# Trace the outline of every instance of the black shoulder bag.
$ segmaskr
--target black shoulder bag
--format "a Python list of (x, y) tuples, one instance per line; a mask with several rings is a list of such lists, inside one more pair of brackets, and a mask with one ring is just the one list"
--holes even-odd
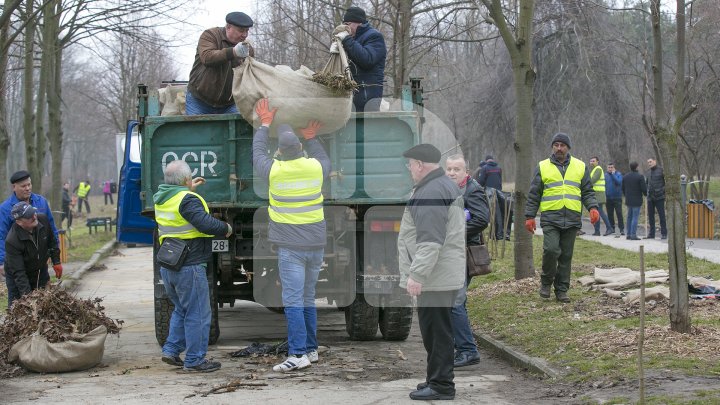
[(165, 238), (158, 251), (156, 257), (156, 261), (163, 267), (175, 271), (179, 271), (184, 264), (189, 248), (184, 240), (175, 238), (167, 237), (169, 238)]
[(466, 266), (468, 279), (476, 276), (485, 275), (491, 273), (490, 264), (491, 260), (487, 246), (484, 242), (484, 239), (481, 232), (480, 236), (481, 240), (481, 245), (468, 245), (466, 248)]

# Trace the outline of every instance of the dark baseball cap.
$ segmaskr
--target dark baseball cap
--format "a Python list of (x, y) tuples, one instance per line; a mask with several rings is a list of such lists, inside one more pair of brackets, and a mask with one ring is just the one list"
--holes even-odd
[(16, 220), (22, 218), (28, 219), (32, 218), (35, 213), (37, 212), (36, 208), (26, 202), (22, 201), (17, 203), (12, 207), (11, 214), (12, 218)]
[(30, 173), (25, 170), (21, 170), (14, 173), (13, 174), (10, 178), (11, 185), (16, 183), (24, 180), (30, 177)]

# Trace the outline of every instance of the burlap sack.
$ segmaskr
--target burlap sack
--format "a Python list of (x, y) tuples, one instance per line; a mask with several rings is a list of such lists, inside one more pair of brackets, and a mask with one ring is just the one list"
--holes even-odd
[(162, 105), (161, 116), (178, 115), (185, 115), (186, 111), (185, 100), (186, 85), (169, 85), (165, 87), (158, 89), (158, 95), (159, 101)]
[[(262, 63), (251, 57), (247, 57), (243, 64), (234, 69), (233, 96), (240, 115), (255, 127), (259, 126), (254, 113), (255, 104), (260, 98), (268, 97), (271, 108), (279, 108), (273, 122), (273, 127), (280, 124), (288, 124), (296, 130), (307, 126), (309, 120), (320, 120), (323, 125), (319, 133), (326, 134), (336, 131), (344, 127), (349, 119), (352, 111), (352, 92), (336, 92), (323, 85), (311, 81), (313, 72), (304, 66), (296, 71), (282, 65), (274, 67)], [(275, 131), (271, 130), (271, 136), (275, 136)]]
[(23, 339), (12, 346), (9, 352), (8, 358), (10, 362), (16, 362), (27, 370), (44, 373), (64, 372), (87, 369), (96, 365), (101, 362), (104, 352), (104, 345), (107, 334), (107, 328), (102, 325), (87, 333), (74, 336), (78, 341), (69, 341), (54, 343), (50, 343), (41, 335), (33, 335)]

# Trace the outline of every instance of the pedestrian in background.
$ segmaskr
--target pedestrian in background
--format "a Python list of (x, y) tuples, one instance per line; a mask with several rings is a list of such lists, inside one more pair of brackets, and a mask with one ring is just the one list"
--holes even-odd
[[(181, 239), (189, 248), (184, 262), (178, 270), (173, 270), (160, 266), (160, 272), (165, 290), (174, 307), (170, 321), (168, 336), (162, 348), (162, 361), (173, 366), (182, 367), (185, 372), (210, 372), (218, 370), (221, 366), (220, 362), (206, 359), (212, 315), (210, 297), (207, 273), (207, 264), (212, 258), (211, 242), (213, 237), (229, 237), (233, 233), (232, 226), (213, 217), (203, 197), (195, 192), (196, 187), (205, 183), (205, 179), (201, 177), (193, 178), (189, 165), (184, 160), (174, 160), (167, 165), (164, 171), (164, 182), (153, 196), (160, 245), (168, 238)], [(184, 360), (179, 356), (183, 352), (187, 353)]]
[(49, 283), (48, 260), (51, 259), (57, 280), (61, 278), (63, 269), (61, 264), (57, 238), (53, 231), (47, 216), (37, 213), (37, 209), (24, 201), (14, 204), (11, 211), (11, 216), (14, 221), (5, 240), (5, 266), (6, 278), (13, 281), (8, 283), (8, 310), (14, 301), (36, 289), (43, 288)]
[(510, 219), (512, 212), (508, 199), (502, 191), (502, 169), (494, 159), (492, 155), (487, 155), (478, 175), (478, 183), (486, 189), (488, 198), (496, 200), (495, 220), (495, 236), (497, 240), (510, 239), (511, 227), (512, 225)]
[[(30, 173), (24, 170), (21, 170), (11, 174), (10, 181), (13, 191), (10, 195), (0, 206), (0, 276), (4, 276), (5, 246), (5, 239), (13, 223), (13, 219), (11, 213), (13, 206), (19, 202), (23, 201), (31, 205), (41, 214), (47, 216), (51, 229), (57, 241), (58, 233), (52, 213), (47, 200), (41, 195), (32, 192), (32, 182)], [(6, 283), (9, 291), (14, 288), (13, 279), (6, 278)]]
[[(605, 174), (602, 168), (598, 157), (594, 156), (589, 160), (591, 172), (590, 173), (590, 178), (598, 205), (598, 211), (602, 220), (606, 227), (605, 236), (612, 234), (615, 230), (611, 231), (612, 226), (610, 224), (608, 217), (605, 212), (604, 207), (606, 201), (605, 178)], [(594, 231), (593, 236), (600, 236), (600, 223), (599, 221), (594, 224)]]
[(641, 240), (637, 236), (637, 230), (641, 207), (643, 203), (644, 196), (647, 196), (647, 189), (646, 180), (643, 175), (638, 172), (638, 162), (630, 162), (630, 172), (623, 176), (622, 187), (622, 192), (625, 199), (625, 203), (628, 207), (627, 220), (627, 240)]
[(111, 189), (111, 182), (110, 180), (106, 180), (103, 184), (104, 204), (108, 206), (108, 198), (110, 202), (110, 206), (114, 204), (113, 197)]
[(63, 185), (62, 200), (62, 204), (61, 206), (62, 210), (62, 214), (60, 223), (61, 227), (63, 222), (67, 218), (67, 225), (68, 229), (71, 229), (72, 221), (72, 199), (70, 195), (70, 183), (66, 181)]
[(269, 132), (277, 107), (271, 110), (267, 98), (259, 100), (255, 110), (262, 123), (253, 138), (253, 166), (258, 176), (268, 181), (269, 189), (269, 217), (268, 240), (278, 246), (278, 266), (282, 290), (282, 301), (287, 322), (288, 338), (288, 359), (272, 367), (275, 372), (287, 372), (305, 368), (319, 360), (317, 337), (317, 316), (315, 304), (315, 289), (323, 261), (326, 238), (326, 224), (324, 216), (322, 188), (324, 180), (330, 173), (330, 160), (316, 136), (321, 123), (313, 120), (301, 131), (308, 157), (303, 155), (303, 146), (297, 136), (289, 126), (284, 124), (278, 126), (278, 146), (279, 159), (274, 159), (268, 154)]
[(622, 183), (623, 177), (621, 172), (617, 171), (613, 163), (612, 162), (607, 164), (607, 171), (605, 176), (606, 190), (606, 197), (607, 213), (612, 233), (614, 234), (616, 230), (615, 224), (616, 226), (615, 218), (617, 215), (617, 222), (620, 235), (625, 235), (625, 229), (622, 208)]
[[(489, 217), (489, 209), (488, 200), (483, 187), (476, 182), (467, 172), (467, 163), (462, 153), (447, 157), (445, 171), (447, 176), (457, 184), (463, 196), (465, 211), (465, 229), (466, 245), (482, 245), (482, 233), (488, 225)], [(463, 367), (479, 363), (480, 357), (466, 310), (467, 290), (470, 280), (466, 273), (466, 279), (464, 287), (459, 291), (452, 310), (452, 323), (455, 351), (454, 368)]]
[(553, 153), (549, 158), (539, 162), (532, 181), (525, 210), (525, 226), (530, 233), (534, 233), (536, 229), (535, 217), (539, 208), (541, 215), (541, 225), (543, 232), (543, 249), (541, 283), (539, 294), (542, 298), (550, 298), (551, 288), (554, 284), (556, 299), (564, 303), (571, 302), (568, 293), (570, 286), (571, 267), (574, 245), (578, 229), (582, 226), (581, 217), (582, 205), (589, 211), (591, 223), (596, 224), (600, 218), (588, 168), (582, 161), (570, 155), (570, 138), (566, 133), (556, 133), (551, 142)]
[(84, 203), (86, 207), (87, 214), (90, 215), (91, 211), (90, 206), (88, 200), (88, 195), (91, 189), (91, 185), (89, 180), (85, 180), (80, 182), (76, 187), (74, 191), (78, 198), (78, 214), (82, 214), (82, 208)]
[(655, 213), (656, 211), (660, 222), (661, 239), (667, 239), (667, 231), (665, 211), (665, 182), (663, 169), (658, 166), (655, 159), (649, 158), (647, 162), (649, 169), (646, 175), (647, 183), (647, 206), (649, 225), (648, 235), (644, 239), (654, 239), (656, 230), (655, 225)]
[(403, 153), (415, 186), (402, 217), (398, 238), (398, 255), (400, 275), (400, 287), (405, 288), (409, 295), (417, 297), (417, 309), (420, 331), (427, 354), (427, 369), (425, 381), (409, 394), (412, 400), (450, 400), (455, 398), (452, 311), (459, 291), (465, 285), (466, 275), (465, 242), (465, 216), (462, 195), (456, 183), (446, 176), (439, 164), (441, 152), (431, 144), (421, 144), (411, 148)]

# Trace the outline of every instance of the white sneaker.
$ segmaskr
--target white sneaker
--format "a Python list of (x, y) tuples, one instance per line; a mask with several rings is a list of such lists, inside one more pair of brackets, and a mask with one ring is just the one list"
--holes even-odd
[(317, 363), (319, 360), (319, 355), (317, 350), (313, 350), (309, 352), (306, 355), (311, 363)]
[(311, 363), (306, 354), (301, 357), (289, 356), (284, 362), (273, 367), (273, 371), (280, 372), (285, 372), (303, 369), (309, 367)]

